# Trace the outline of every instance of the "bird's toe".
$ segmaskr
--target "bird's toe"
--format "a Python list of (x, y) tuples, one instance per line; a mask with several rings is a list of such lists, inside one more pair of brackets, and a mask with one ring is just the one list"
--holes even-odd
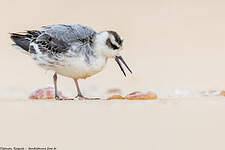
[(100, 100), (100, 98), (89, 98), (82, 95), (77, 95), (75, 98), (79, 100)]

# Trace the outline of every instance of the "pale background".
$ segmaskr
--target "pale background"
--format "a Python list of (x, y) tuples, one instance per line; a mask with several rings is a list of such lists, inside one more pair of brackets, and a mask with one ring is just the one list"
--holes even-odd
[[(98, 86), (98, 88), (123, 87), (128, 85), (137, 88), (194, 88), (200, 89), (211, 88), (225, 89), (225, 72), (223, 67), (225, 52), (225, 2), (221, 1), (178, 0), (132, 1), (78, 1), (74, 0), (68, 1), (35, 1), (15, 0), (13, 1), (1, 1), (0, 11), (1, 17), (1, 26), (0, 30), (1, 50), (0, 60), (1, 76), (1, 88), (14, 88), (20, 90), (21, 86), (25, 90), (52, 83), (51, 73), (46, 73), (35, 64), (31, 59), (10, 46), (11, 42), (8, 33), (23, 31), (27, 29), (36, 29), (44, 25), (59, 23), (78, 23), (91, 26), (97, 31), (107, 30), (108, 29), (117, 31), (125, 39), (123, 56), (132, 69), (134, 74), (125, 79), (113, 59), (109, 62), (104, 71), (80, 83), (82, 87)], [(71, 79), (59, 79), (60, 87), (75, 88)]]
[[(225, 109), (223, 100), (213, 101), (208, 100), (204, 101), (198, 100), (184, 101), (160, 102), (137, 102), (126, 103), (120, 102), (104, 103), (93, 102), (89, 103), (83, 102), (64, 102), (60, 105), (56, 102), (32, 102), (26, 99), (27, 95), (34, 89), (41, 86), (52, 84), (52, 72), (46, 72), (38, 67), (31, 59), (10, 46), (11, 42), (8, 33), (23, 31), (27, 29), (37, 29), (41, 26), (59, 23), (77, 24), (89, 25), (97, 31), (108, 30), (115, 30), (125, 39), (123, 56), (133, 71), (132, 75), (128, 74), (128, 78), (124, 78), (117, 65), (113, 60), (109, 61), (105, 69), (100, 73), (86, 80), (80, 81), (80, 86), (85, 93), (93, 92), (93, 89), (104, 90), (115, 87), (123, 90), (156, 89), (172, 89), (179, 88), (199, 90), (210, 89), (225, 89), (225, 70), (223, 66), (225, 62), (225, 1), (219, 0), (144, 0), (133, 1), (125, 0), (114, 0), (108, 1), (102, 0), (94, 1), (60, 0), (38, 0), (34, 1), (28, 0), (1, 0), (0, 7), (1, 26), (0, 31), (0, 66), (1, 70), (0, 79), (0, 96), (2, 101), (0, 114), (1, 120), (0, 128), (1, 136), (0, 145), (32, 145), (40, 146), (49, 144), (65, 150), (72, 149), (155, 149), (224, 149), (224, 121)], [(76, 95), (73, 80), (63, 77), (59, 77), (59, 87), (72, 95)], [(20, 100), (13, 99), (17, 96), (25, 98)]]

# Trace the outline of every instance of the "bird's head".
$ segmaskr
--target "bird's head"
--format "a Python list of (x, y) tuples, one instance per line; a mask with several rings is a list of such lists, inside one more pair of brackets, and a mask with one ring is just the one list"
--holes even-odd
[(120, 53), (123, 47), (123, 40), (120, 35), (119, 35), (114, 31), (102, 31), (104, 32), (97, 33), (95, 39), (95, 46), (96, 50), (100, 52), (104, 57), (109, 58), (114, 58), (115, 60), (118, 64), (121, 70), (124, 74), (126, 77), (126, 75), (123, 68), (122, 67), (121, 62), (126, 66), (128, 70), (132, 73), (132, 72), (127, 65), (121, 56)]

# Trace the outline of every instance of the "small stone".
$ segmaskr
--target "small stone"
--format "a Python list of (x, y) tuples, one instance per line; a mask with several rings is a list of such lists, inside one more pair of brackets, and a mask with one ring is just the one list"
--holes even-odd
[(136, 92), (133, 92), (129, 94), (126, 96), (125, 95), (125, 99), (132, 100), (152, 100), (157, 99), (157, 95), (154, 93), (150, 91), (146, 92), (134, 91)]
[(120, 95), (114, 95), (106, 99), (109, 100), (115, 100), (115, 99), (119, 100), (126, 99)]
[(221, 91), (219, 95), (221, 96), (225, 96), (225, 91)]
[[(29, 97), (31, 99), (53, 99), (51, 100), (55, 99), (55, 95), (54, 88), (49, 86), (50, 87), (46, 87), (37, 89), (33, 92), (31, 94)], [(64, 97), (61, 91), (58, 91), (58, 94), (60, 98), (66, 98), (65, 95)]]
[(118, 88), (112, 88), (108, 90), (107, 93), (110, 94), (121, 94), (121, 90)]

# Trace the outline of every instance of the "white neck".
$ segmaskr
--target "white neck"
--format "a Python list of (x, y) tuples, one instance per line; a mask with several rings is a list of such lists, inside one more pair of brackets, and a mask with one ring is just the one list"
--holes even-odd
[(108, 33), (106, 32), (99, 32), (101, 33), (97, 33), (94, 40), (94, 48), (96, 53), (100, 55), (104, 55), (104, 53), (103, 53), (105, 49), (109, 49), (108, 48), (105, 43), (106, 43), (106, 39), (108, 38)]
[(118, 56), (118, 51), (116, 51), (110, 48), (106, 45), (106, 41), (109, 37), (109, 33), (106, 31), (98, 33), (97, 33), (94, 40), (94, 49), (97, 55), (102, 55), (103, 57), (110, 58), (114, 58), (117, 54)]

